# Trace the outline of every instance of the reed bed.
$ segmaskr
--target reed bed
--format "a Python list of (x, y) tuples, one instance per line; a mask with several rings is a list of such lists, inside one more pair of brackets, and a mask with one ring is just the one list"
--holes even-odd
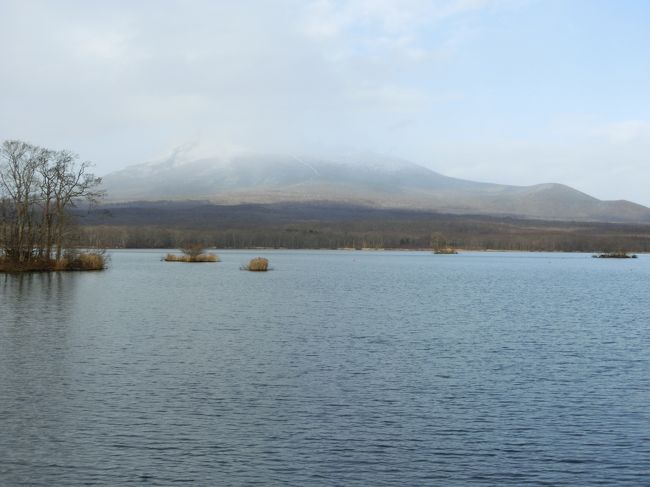
[(26, 262), (16, 262), (2, 257), (0, 260), (0, 272), (7, 273), (30, 272), (47, 272), (57, 270), (65, 270), (63, 269), (59, 269), (54, 260), (44, 259), (31, 260)]
[(434, 250), (434, 254), (441, 255), (449, 255), (458, 254), (458, 253), (455, 249), (448, 247), (444, 248), (442, 248)]
[(269, 263), (268, 259), (261, 257), (257, 257), (250, 260), (249, 263), (240, 269), (250, 271), (257, 272), (265, 272), (269, 270)]
[(21, 272), (41, 272), (64, 271), (97, 271), (106, 269), (108, 258), (103, 252), (83, 252), (73, 251), (67, 253), (59, 260), (45, 258), (35, 259), (25, 262), (15, 262), (4, 258), (0, 258), (0, 272), (14, 273)]
[(215, 254), (207, 253), (208, 254), (190, 255), (182, 255), (168, 254), (164, 256), (163, 260), (167, 262), (180, 262), (191, 263), (214, 262), (219, 262), (220, 258)]
[(103, 270), (106, 266), (106, 256), (102, 253), (90, 252), (88, 253), (75, 253), (68, 256), (63, 260), (67, 260), (67, 270), (82, 270), (86, 271), (93, 270)]

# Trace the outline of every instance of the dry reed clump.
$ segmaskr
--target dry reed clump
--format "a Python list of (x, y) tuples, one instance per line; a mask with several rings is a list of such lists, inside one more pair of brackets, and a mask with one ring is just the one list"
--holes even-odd
[(169, 262), (184, 262), (189, 263), (212, 262), (219, 262), (220, 260), (218, 256), (214, 254), (208, 253), (209, 254), (189, 255), (181, 255), (167, 254), (163, 259), (164, 261)]
[(454, 248), (448, 247), (444, 247), (446, 248), (441, 248), (434, 250), (434, 254), (443, 255), (449, 255), (458, 254), (458, 253)]
[(95, 253), (84, 253), (79, 255), (77, 262), (80, 269), (85, 270), (97, 270), (104, 269), (106, 265), (106, 261), (105, 256)]
[(70, 264), (69, 260), (65, 257), (64, 257), (57, 261), (55, 259), (52, 264), (53, 268), (53, 270), (58, 271), (60, 271), (67, 270)]
[(61, 268), (57, 270), (81, 270), (85, 271), (96, 270), (102, 270), (106, 268), (107, 258), (104, 252), (68, 252), (58, 264)]
[(268, 259), (260, 257), (252, 258), (247, 265), (242, 267), (243, 270), (258, 272), (264, 272), (269, 270), (268, 264), (269, 264)]

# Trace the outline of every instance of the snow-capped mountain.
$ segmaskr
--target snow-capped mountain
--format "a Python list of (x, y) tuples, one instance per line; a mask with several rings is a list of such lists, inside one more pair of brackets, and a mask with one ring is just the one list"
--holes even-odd
[(292, 154), (281, 155), (242, 154), (234, 156), (189, 160), (174, 156), (162, 161), (131, 166), (106, 176), (103, 181), (110, 201), (177, 200), (202, 199), (225, 204), (324, 201), (359, 203), (380, 207), (422, 209), (453, 213), (507, 215), (542, 219), (650, 222), (650, 209), (627, 201), (602, 201), (567, 186), (556, 184), (542, 184), (531, 186), (513, 186), (475, 182), (448, 177), (424, 167), (404, 160), (373, 155), (360, 155), (331, 158), (323, 158)]

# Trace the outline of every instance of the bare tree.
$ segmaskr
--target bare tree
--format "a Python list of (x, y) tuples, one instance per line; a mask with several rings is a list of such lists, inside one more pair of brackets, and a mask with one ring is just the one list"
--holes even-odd
[(204, 253), (205, 248), (203, 244), (194, 242), (195, 243), (187, 243), (182, 246), (180, 250), (186, 255), (190, 258), (196, 258), (200, 255)]
[(53, 151), (44, 151), (41, 162), (38, 166), (38, 170), (40, 178), (39, 183), (40, 187), (41, 199), (39, 203), (42, 211), (41, 220), (42, 229), (41, 236), (41, 249), (40, 256), (49, 259), (51, 256), (54, 235), (53, 232), (55, 219), (55, 215), (53, 201), (56, 182), (56, 174), (51, 164), (54, 153)]
[(55, 214), (54, 227), (55, 257), (57, 261), (61, 258), (64, 239), (64, 231), (67, 221), (67, 211), (69, 207), (74, 207), (77, 201), (83, 199), (93, 202), (102, 196), (103, 192), (97, 189), (102, 180), (89, 172), (91, 164), (86, 161), (78, 163), (78, 155), (68, 151), (60, 151), (55, 153), (52, 168), (54, 180), (53, 191), (53, 201)]
[(0, 183), (3, 192), (9, 200), (9, 208), (10, 216), (4, 232), (5, 254), (14, 260), (21, 262), (30, 259), (33, 251), (34, 237), (34, 206), (38, 197), (37, 167), (38, 163), (38, 148), (21, 141), (12, 140), (4, 142), (0, 154)]
[(85, 161), (80, 162), (77, 155), (69, 151), (53, 151), (16, 140), (4, 141), (0, 150), (0, 195), (2, 224), (2, 245), (5, 258), (15, 262), (24, 262), (36, 258), (51, 260), (53, 251), (57, 262), (62, 258), (65, 241), (65, 229), (69, 220), (68, 210), (81, 200), (96, 201), (103, 193), (97, 189), (102, 179), (96, 177), (89, 171), (91, 164)]

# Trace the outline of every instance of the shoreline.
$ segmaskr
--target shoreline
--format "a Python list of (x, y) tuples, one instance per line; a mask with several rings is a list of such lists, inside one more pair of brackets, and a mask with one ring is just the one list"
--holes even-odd
[[(365, 252), (369, 253), (378, 252), (409, 252), (430, 253), (434, 255), (455, 255), (453, 254), (435, 254), (435, 250), (430, 248), (418, 248), (414, 249), (396, 248), (365, 248), (361, 249), (341, 248), (300, 248), (278, 247), (249, 247), (233, 248), (205, 247), (211, 251), (221, 252), (242, 251), (312, 251), (345, 252), (356, 253)], [(457, 255), (465, 253), (533, 253), (578, 254), (586, 254), (603, 253), (599, 250), (579, 251), (553, 250), (520, 250), (498, 249), (470, 249), (456, 248)], [(148, 251), (155, 252), (159, 251), (164, 252), (178, 250), (174, 248), (140, 247), (106, 247), (105, 251)], [(650, 252), (635, 252), (634, 253), (640, 255), (650, 254)]]

